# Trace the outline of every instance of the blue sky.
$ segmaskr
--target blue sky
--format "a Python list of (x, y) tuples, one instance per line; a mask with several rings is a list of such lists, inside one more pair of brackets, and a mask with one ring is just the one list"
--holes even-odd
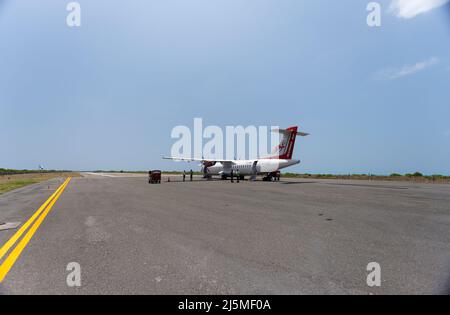
[(312, 135), (297, 142), (295, 154), (303, 163), (290, 169), (295, 172), (360, 173), (420, 172), (450, 174), (450, 7), (446, 0), (409, 0), (426, 4), (409, 8), (404, 0), (379, 1), (382, 7), (382, 26), (370, 29), (366, 23), (368, 1), (294, 0), (225, 0), (81, 1), (81, 28), (69, 28), (66, 24), (66, 1), (0, 1), (0, 167), (17, 168), (35, 168), (41, 164), (48, 168), (83, 170), (106, 169), (146, 170), (151, 168), (182, 169), (192, 165), (162, 161), (159, 156), (169, 153), (174, 140), (169, 136), (176, 124), (192, 126), (194, 117), (202, 117), (205, 125), (277, 125), (285, 127), (297, 124)]

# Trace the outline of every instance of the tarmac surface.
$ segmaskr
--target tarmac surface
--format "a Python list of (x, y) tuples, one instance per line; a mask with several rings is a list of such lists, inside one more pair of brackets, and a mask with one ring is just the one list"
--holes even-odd
[[(450, 294), (450, 185), (334, 180), (283, 179), (279, 182), (245, 181), (233, 184), (228, 181), (205, 181), (196, 177), (193, 182), (182, 182), (179, 176), (164, 177), (161, 185), (148, 185), (145, 175), (84, 173), (82, 178), (73, 178), (3, 281), (0, 285), (0, 294)], [(61, 179), (29, 186), (0, 196), (0, 222), (26, 222), (62, 183)], [(381, 268), (381, 287), (367, 286), (367, 264), (377, 262)], [(68, 287), (66, 280), (70, 272), (65, 269), (73, 261), (81, 266), (81, 287)], [(0, 246), (6, 243), (18, 229), (0, 231)]]

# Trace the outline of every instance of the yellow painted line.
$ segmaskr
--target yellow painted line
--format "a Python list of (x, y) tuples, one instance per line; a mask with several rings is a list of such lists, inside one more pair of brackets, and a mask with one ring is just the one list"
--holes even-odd
[(25, 224), (23, 224), (21, 228), (6, 242), (2, 248), (0, 248), (0, 261), (3, 257), (16, 242), (28, 228), (43, 211), (58, 193), (62, 188), (64, 185), (68, 180), (68, 178), (46, 201), (32, 216)]
[(46, 208), (39, 217), (29, 230), (10, 254), (0, 266), (0, 283), (2, 282), (19, 257), (22, 252), (25, 248), (33, 236), (48, 214), (69, 183), (71, 179), (70, 176), (64, 183), (59, 190), (56, 195), (47, 206)]

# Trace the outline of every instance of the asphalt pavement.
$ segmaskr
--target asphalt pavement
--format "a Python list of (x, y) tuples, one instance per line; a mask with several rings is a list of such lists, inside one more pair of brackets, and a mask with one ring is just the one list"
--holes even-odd
[[(162, 184), (149, 185), (144, 175), (90, 174), (72, 179), (0, 285), (0, 294), (410, 294), (450, 294), (450, 185), (334, 180), (283, 179), (279, 182), (245, 181), (238, 183), (217, 180), (206, 181), (196, 177), (193, 182), (182, 182), (180, 176), (164, 176)], [(0, 196), (0, 222), (26, 222), (62, 183), (63, 178), (23, 188)], [(381, 287), (367, 286), (367, 266), (372, 261), (381, 266)], [(73, 261), (81, 266), (81, 287), (69, 287), (66, 280), (69, 273), (67, 267)], [(8, 241), (18, 230), (0, 231), (0, 247)]]

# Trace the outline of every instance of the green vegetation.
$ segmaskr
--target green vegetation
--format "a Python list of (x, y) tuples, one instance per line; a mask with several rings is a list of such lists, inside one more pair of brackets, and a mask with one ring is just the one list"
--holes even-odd
[(1, 183), (0, 181), (0, 194), (16, 189), (29, 185), (34, 184), (40, 182), (40, 180), (38, 179), (25, 179), (21, 180), (15, 180), (7, 182)]
[(6, 192), (23, 187), (29, 185), (45, 181), (53, 178), (66, 177), (76, 177), (80, 176), (80, 174), (69, 171), (43, 170), (16, 170), (10, 169), (0, 168), (0, 195)]
[(419, 172), (414, 173), (402, 175), (398, 173), (393, 173), (388, 176), (384, 175), (366, 174), (310, 174), (284, 173), (282, 177), (299, 178), (329, 179), (342, 179), (365, 180), (375, 180), (408, 181), (426, 182), (445, 183), (450, 183), (450, 176), (446, 176), (438, 174), (430, 175), (431, 176), (425, 175)]
[(67, 173), (71, 172), (72, 171), (62, 170), (22, 170), (8, 169), (0, 168), (0, 176), (5, 175), (9, 175), (28, 174), (35, 174), (62, 173), (62, 172)]

